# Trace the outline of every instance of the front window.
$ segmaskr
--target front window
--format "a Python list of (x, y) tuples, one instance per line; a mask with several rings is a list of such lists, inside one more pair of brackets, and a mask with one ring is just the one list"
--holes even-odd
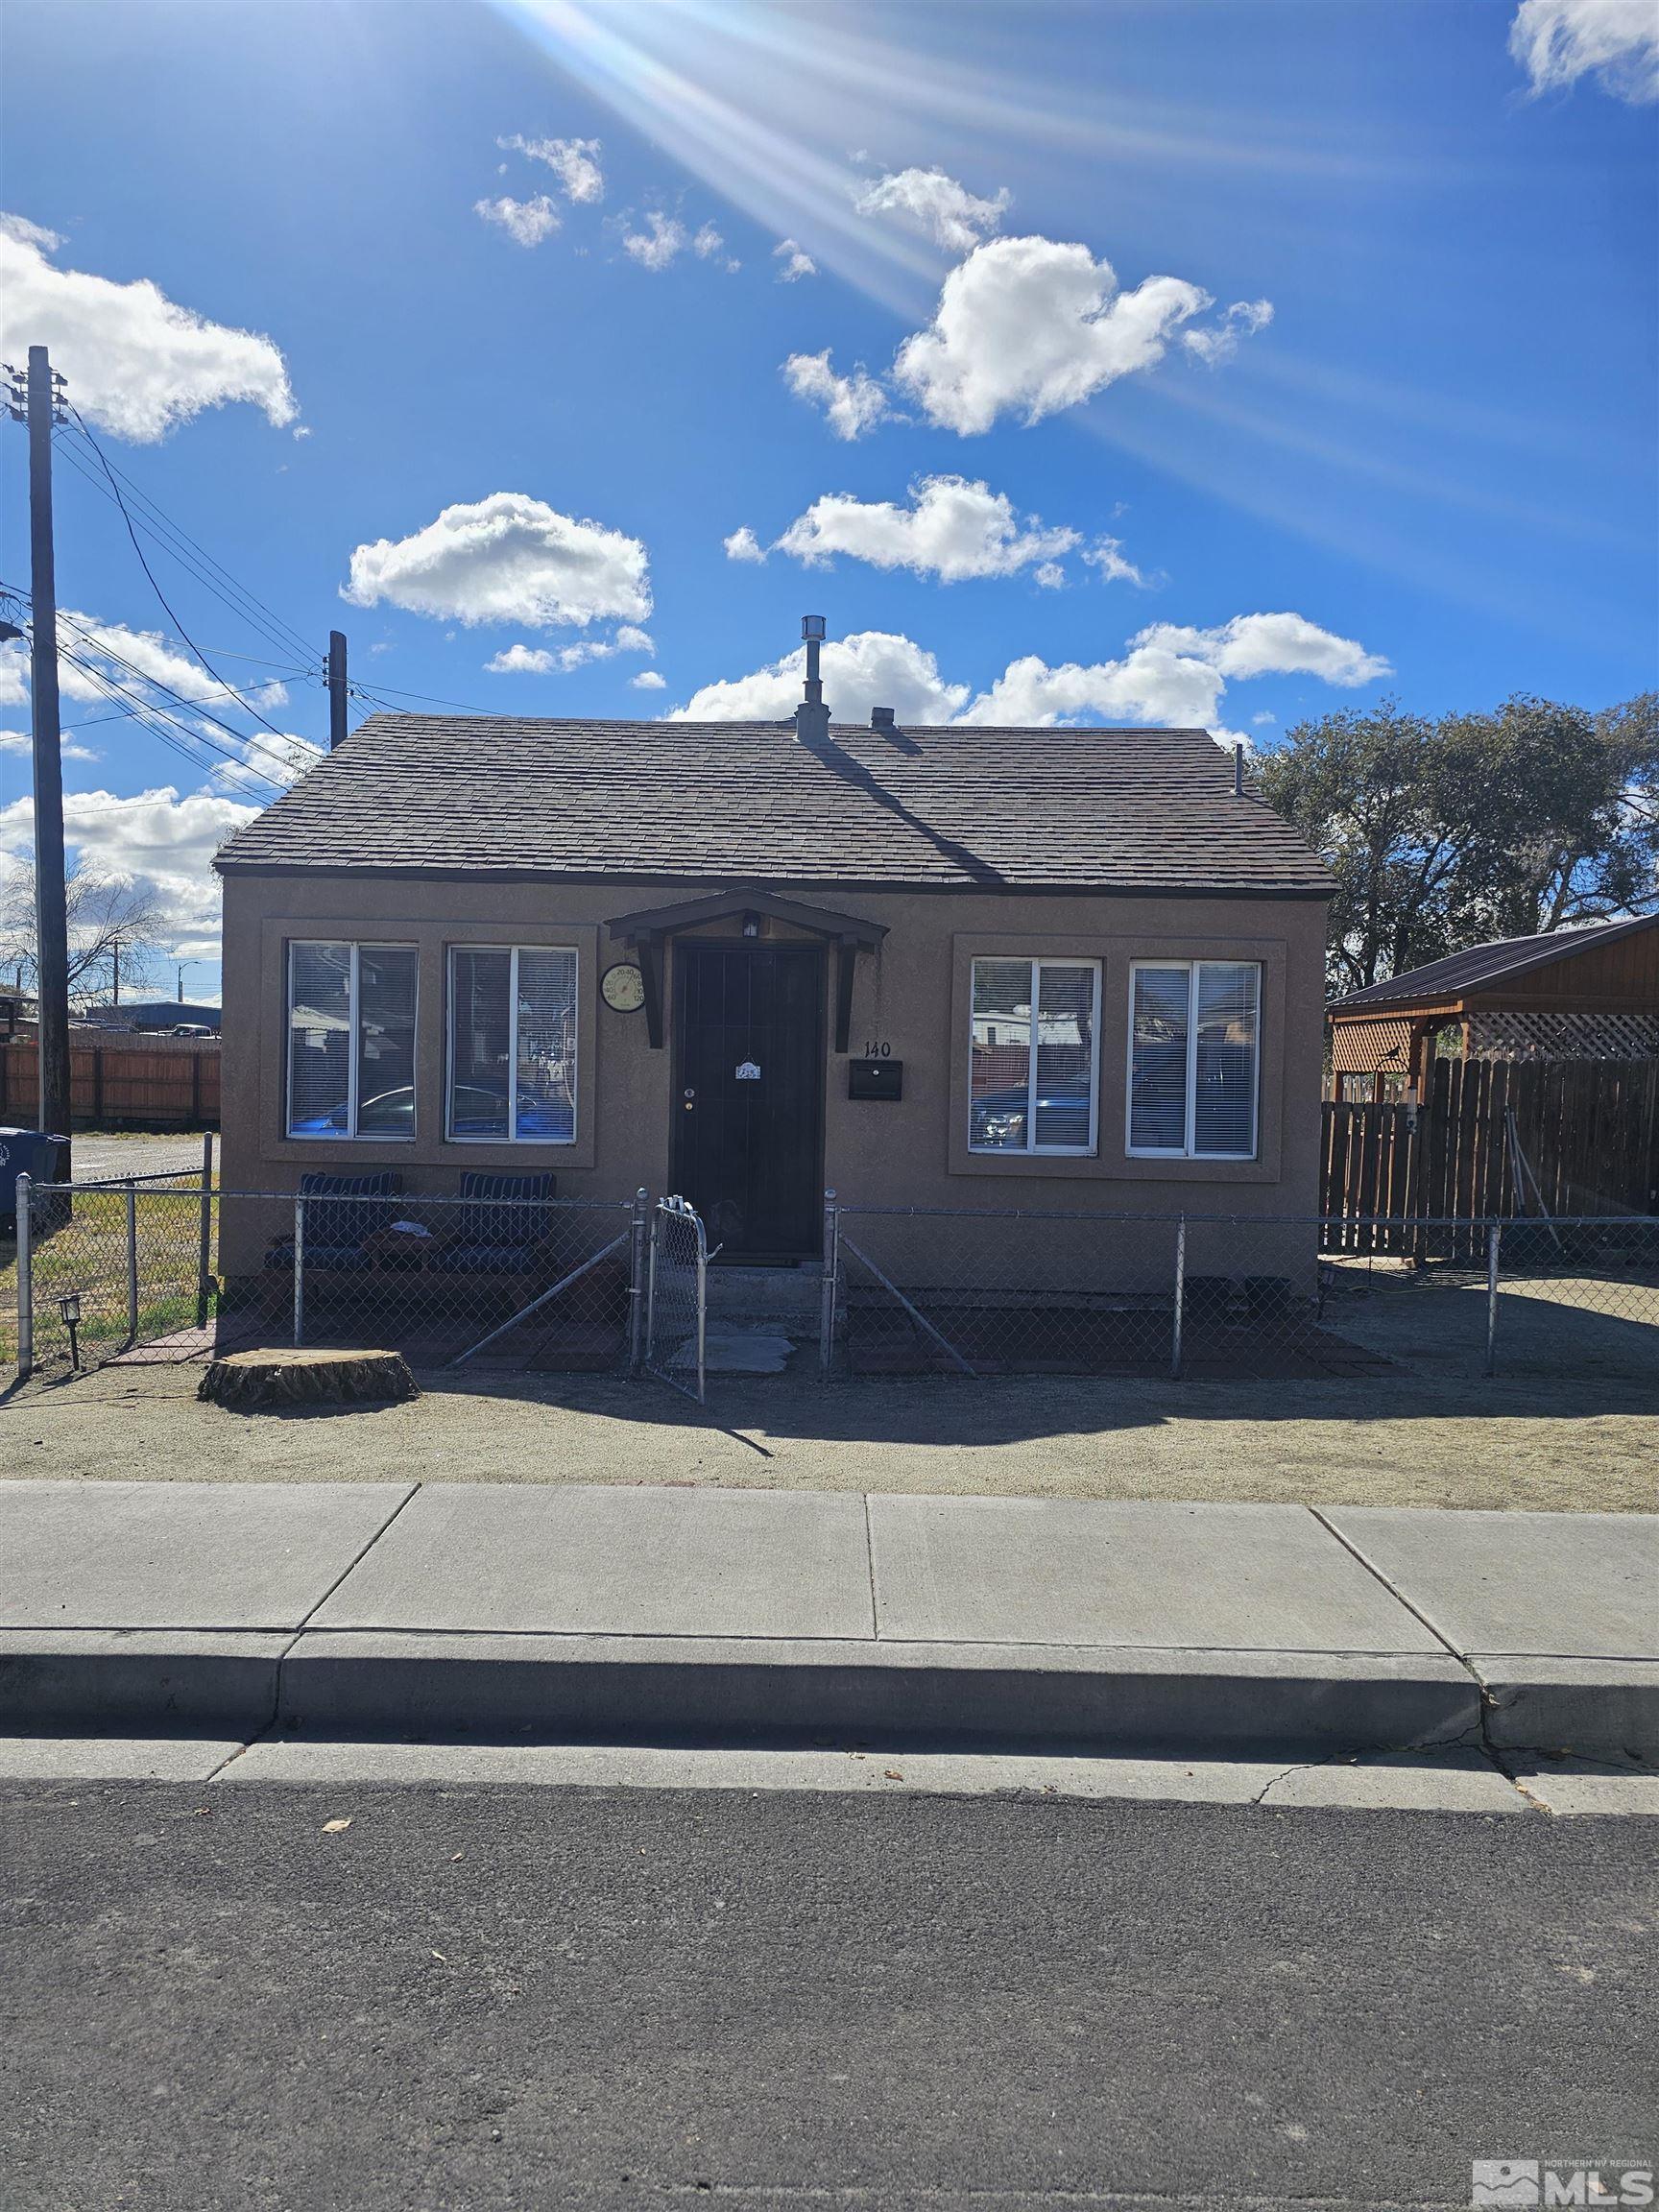
[(1100, 974), (1098, 962), (996, 957), (973, 961), (970, 1081), (970, 1147), (975, 1151), (1003, 1153), (1087, 1154), (1095, 1149), (1097, 1122), (1097, 1023)]
[(411, 1140), (415, 1132), (414, 1070), (418, 956), (416, 947), (297, 941), (288, 948), (288, 1071), (287, 1134), (292, 1138)]
[(1257, 1157), (1261, 967), (1255, 962), (1141, 962), (1133, 965), (1127, 1148), (1133, 1155), (1247, 1160)]
[(576, 1133), (577, 954), (568, 948), (453, 947), (450, 952), (450, 1043), (446, 1127), (451, 1141), (572, 1142)]

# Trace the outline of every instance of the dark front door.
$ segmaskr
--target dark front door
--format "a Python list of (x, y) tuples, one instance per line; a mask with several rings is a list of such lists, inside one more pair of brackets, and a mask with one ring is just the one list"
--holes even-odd
[(674, 1181), (704, 1219), (710, 1246), (721, 1245), (726, 1260), (787, 1260), (815, 1253), (820, 1247), (822, 1120), (824, 1085), (824, 952), (819, 946), (730, 944), (683, 939), (674, 945), (676, 1087)]

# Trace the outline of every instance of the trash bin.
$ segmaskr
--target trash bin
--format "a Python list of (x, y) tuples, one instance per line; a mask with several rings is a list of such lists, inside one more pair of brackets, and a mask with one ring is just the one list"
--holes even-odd
[(72, 1174), (70, 1139), (29, 1129), (0, 1128), (0, 1235), (13, 1237), (16, 1233), (16, 1178), (26, 1172), (35, 1183), (65, 1184)]

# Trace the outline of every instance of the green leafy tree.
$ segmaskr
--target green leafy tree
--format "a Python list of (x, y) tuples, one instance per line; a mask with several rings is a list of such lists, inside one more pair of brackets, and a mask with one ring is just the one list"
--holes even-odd
[(1659, 907), (1659, 697), (1647, 694), (1599, 713), (1518, 694), (1492, 713), (1449, 715), (1436, 722), (1406, 712), (1390, 699), (1370, 709), (1340, 711), (1299, 726), (1257, 767), (1262, 795), (1321, 853), (1335, 875), (1328, 965), (1332, 991), (1350, 991), (1490, 938), (1528, 935)]

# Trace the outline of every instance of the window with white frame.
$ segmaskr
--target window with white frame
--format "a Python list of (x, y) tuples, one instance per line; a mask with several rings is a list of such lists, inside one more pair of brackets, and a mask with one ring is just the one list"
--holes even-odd
[(419, 953), (414, 946), (293, 940), (287, 956), (287, 1133), (291, 1138), (409, 1141), (415, 1134), (414, 1069)]
[(1126, 1147), (1131, 1155), (1226, 1160), (1254, 1160), (1258, 1146), (1261, 967), (1251, 961), (1151, 961), (1133, 963)]
[(570, 1143), (576, 1134), (577, 953), (571, 948), (455, 946), (449, 950), (449, 1036), (446, 1134), (454, 1142)]
[(1094, 1151), (1097, 1140), (1099, 962), (1081, 960), (988, 957), (972, 961), (970, 1065), (970, 1148), (977, 1153), (1085, 1155)]

